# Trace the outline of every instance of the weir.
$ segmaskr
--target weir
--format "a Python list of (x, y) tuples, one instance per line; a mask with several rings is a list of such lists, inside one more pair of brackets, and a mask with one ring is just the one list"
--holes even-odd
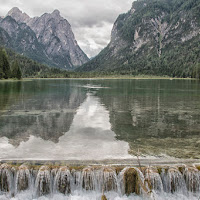
[[(122, 166), (79, 166), (68, 166), (44, 165), (43, 166), (26, 164), (19, 165), (7, 164), (5, 163), (0, 165), (0, 195), (4, 195), (7, 199), (17, 196), (19, 193), (27, 191), (31, 192), (32, 199), (36, 199), (42, 196), (51, 196), (55, 194), (61, 194), (67, 197), (78, 192), (89, 193), (94, 192), (101, 194), (102, 198), (106, 197), (107, 193), (113, 192), (120, 197), (126, 196), (127, 198), (132, 195), (148, 199), (160, 199), (156, 196), (164, 193), (172, 195), (178, 193), (184, 195), (186, 199), (192, 194), (194, 199), (198, 199), (200, 195), (200, 165), (196, 164), (190, 165), (156, 166), (146, 166), (138, 167), (130, 166), (126, 167)], [(113, 199), (108, 197), (107, 197), (109, 199)]]

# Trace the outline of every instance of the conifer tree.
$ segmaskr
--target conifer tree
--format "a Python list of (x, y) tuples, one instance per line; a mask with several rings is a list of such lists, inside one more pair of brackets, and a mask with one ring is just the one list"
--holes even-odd
[(5, 50), (0, 49), (0, 79), (5, 78), (3, 79), (7, 79), (10, 78), (11, 74), (10, 67), (7, 54)]
[(6, 52), (4, 48), (2, 51), (2, 56), (3, 66), (4, 78), (6, 79), (10, 78), (11, 74), (10, 65), (8, 59), (7, 53)]
[(12, 66), (12, 78), (15, 78), (19, 80), (22, 78), (22, 75), (20, 67), (18, 61), (14, 61), (13, 65)]
[(199, 79), (200, 79), (200, 63), (196, 64), (196, 78)]
[(3, 64), (3, 59), (2, 55), (3, 53), (1, 48), (0, 51), (0, 79), (3, 79), (4, 77)]

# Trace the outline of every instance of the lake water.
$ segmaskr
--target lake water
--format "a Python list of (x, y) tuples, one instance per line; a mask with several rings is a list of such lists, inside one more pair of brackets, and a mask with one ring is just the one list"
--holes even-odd
[(0, 159), (9, 160), (13, 159), (17, 160), (93, 160), (116, 159), (130, 159), (135, 157), (139, 153), (141, 157), (148, 158), (187, 158), (200, 159), (199, 149), (200, 147), (200, 82), (189, 80), (76, 80), (52, 79), (50, 80), (32, 80), (15, 82), (1, 81), (0, 84)]

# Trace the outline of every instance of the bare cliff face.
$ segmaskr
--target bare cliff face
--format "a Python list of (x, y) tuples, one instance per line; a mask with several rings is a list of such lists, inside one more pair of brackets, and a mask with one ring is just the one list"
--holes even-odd
[[(137, 53), (143, 46), (145, 51), (153, 51), (157, 53), (158, 57), (162, 56), (162, 51), (168, 44), (173, 43), (173, 45), (178, 45), (191, 39), (197, 36), (200, 32), (199, 23), (199, 19), (192, 13), (192, 9), (195, 11), (196, 8), (192, 8), (193, 5), (195, 7), (195, 0), (188, 0), (184, 6), (184, 1), (178, 0), (180, 8), (175, 3), (173, 4), (171, 0), (159, 0), (154, 2), (146, 0), (142, 0), (134, 2), (131, 9), (128, 13), (120, 15), (113, 26), (109, 48), (112, 49), (112, 55), (117, 56), (118, 51), (121, 49), (130, 48), (133, 53)], [(187, 4), (191, 4), (188, 9)]]
[(31, 18), (25, 13), (24, 13), (20, 10), (18, 9), (20, 8), (15, 7), (11, 9), (7, 14), (7, 16), (10, 16), (18, 22), (23, 23), (27, 23)]
[(24, 23), (19, 23), (14, 19), (10, 16), (6, 16), (5, 18), (1, 20), (0, 25), (0, 41), (1, 45), (5, 46), (12, 49), (21, 54), (23, 54), (39, 62), (44, 63), (51, 65), (53, 63), (51, 63), (46, 55), (43, 50), (44, 46), (39, 43), (37, 38), (36, 35), (31, 28)]
[[(78, 45), (73, 33), (72, 30), (71, 26), (67, 20), (60, 16), (60, 12), (56, 9), (53, 13), (49, 14), (46, 13), (40, 17), (36, 17), (32, 19), (28, 22), (28, 24), (36, 34), (37, 37), (39, 42), (45, 46), (45, 51), (48, 56), (53, 58), (58, 63), (58, 59), (65, 60), (69, 61), (68, 62), (71, 67), (75, 66), (79, 66), (83, 64), (88, 61), (87, 57), (83, 52)], [(68, 57), (65, 56), (68, 55)]]
[[(81, 49), (78, 44), (72, 31), (71, 26), (67, 20), (60, 16), (60, 12), (57, 10), (49, 14), (47, 12), (40, 17), (36, 17), (32, 18), (15, 7), (9, 11), (6, 17), (0, 20), (0, 26), (2, 30), (0, 30), (0, 38), (3, 44), (7, 44), (6, 40), (12, 40), (11, 44), (17, 44), (15, 45), (7, 45), (7, 47), (11, 47), (18, 52), (22, 53), (31, 58), (37, 61), (53, 66), (70, 70), (85, 63), (89, 60), (85, 53)], [(6, 38), (3, 31), (7, 32), (10, 38)], [(35, 51), (35, 53), (40, 55), (31, 54)], [(25, 29), (30, 31), (22, 31)], [(13, 34), (16, 36), (13, 38)]]

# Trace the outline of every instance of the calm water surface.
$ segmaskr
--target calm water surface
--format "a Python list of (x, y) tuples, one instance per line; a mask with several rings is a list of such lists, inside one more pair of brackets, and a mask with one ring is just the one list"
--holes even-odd
[(79, 160), (126, 159), (133, 158), (139, 150), (141, 156), (148, 158), (161, 157), (168, 158), (172, 157), (181, 158), (200, 158), (200, 82), (188, 80), (35, 80), (31, 81), (12, 82), (0, 81), (0, 159), (34, 159), (67, 160)]

